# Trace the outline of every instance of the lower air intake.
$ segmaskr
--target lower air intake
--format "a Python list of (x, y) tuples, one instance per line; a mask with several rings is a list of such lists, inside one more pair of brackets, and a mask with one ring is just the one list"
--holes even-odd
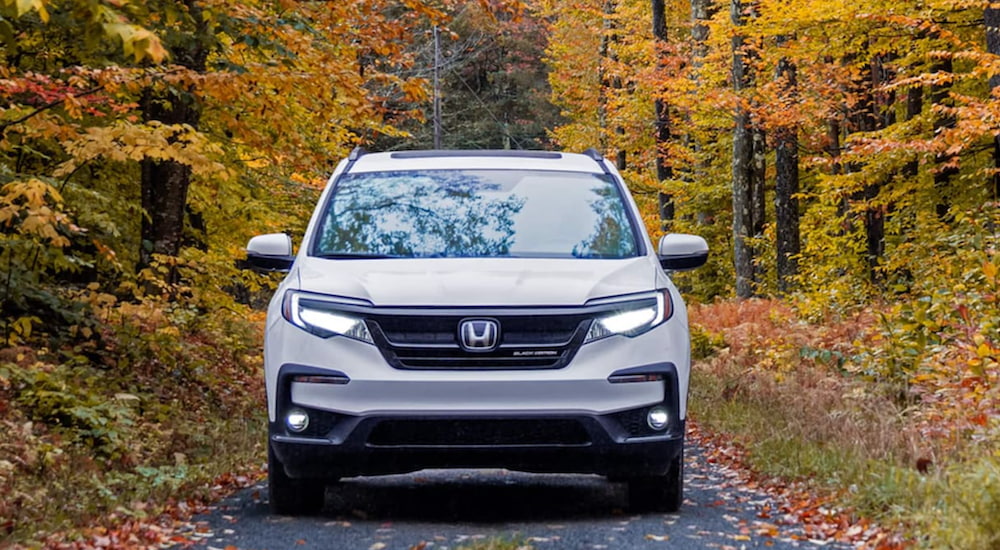
[(566, 419), (542, 420), (498, 419), (463, 419), (459, 420), (386, 420), (379, 423), (369, 436), (368, 445), (380, 447), (402, 446), (419, 447), (485, 447), (508, 446), (584, 446), (590, 444), (589, 434), (578, 421)]

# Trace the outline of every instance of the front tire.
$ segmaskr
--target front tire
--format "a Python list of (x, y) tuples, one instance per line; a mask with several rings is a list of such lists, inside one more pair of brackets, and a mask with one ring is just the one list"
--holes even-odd
[(278, 459), (269, 442), (268, 447), (268, 474), (269, 500), (271, 512), (280, 515), (302, 515), (315, 514), (322, 509), (325, 497), (325, 485), (321, 480), (303, 479), (294, 479), (289, 477), (285, 471), (284, 466)]
[(674, 513), (680, 509), (683, 499), (683, 473), (684, 453), (683, 446), (677, 457), (671, 462), (666, 475), (637, 477), (628, 479), (628, 493), (630, 509), (635, 512), (661, 512)]

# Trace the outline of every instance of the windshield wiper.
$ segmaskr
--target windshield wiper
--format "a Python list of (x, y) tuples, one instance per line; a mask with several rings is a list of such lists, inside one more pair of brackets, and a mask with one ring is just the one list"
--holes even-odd
[(326, 253), (324, 254), (317, 254), (313, 256), (315, 257), (323, 259), (383, 259), (400, 258), (403, 256), (383, 254), (363, 253)]
[(423, 258), (450, 258), (469, 257), (469, 256), (456, 253), (448, 252), (434, 252), (436, 253), (423, 254), (418, 257)]

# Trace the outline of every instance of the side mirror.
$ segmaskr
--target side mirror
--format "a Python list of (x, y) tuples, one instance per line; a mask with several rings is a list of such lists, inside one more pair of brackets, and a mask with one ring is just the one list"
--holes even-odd
[(667, 234), (660, 239), (658, 250), (658, 256), (663, 269), (673, 271), (681, 271), (694, 269), (705, 264), (707, 260), (709, 251), (707, 244), (703, 237), (687, 234)]
[(252, 270), (267, 272), (288, 272), (295, 258), (292, 252), (292, 242), (290, 237), (283, 233), (275, 233), (256, 236), (249, 241), (247, 247), (247, 262)]

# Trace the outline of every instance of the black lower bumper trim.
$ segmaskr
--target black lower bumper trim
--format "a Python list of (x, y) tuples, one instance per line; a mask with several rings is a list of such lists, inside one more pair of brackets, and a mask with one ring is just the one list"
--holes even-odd
[[(498, 468), (541, 473), (591, 473), (620, 478), (627, 477), (664, 475), (673, 459), (681, 452), (684, 436), (684, 421), (677, 421), (658, 435), (635, 437), (620, 422), (621, 412), (612, 415), (502, 418), (490, 417), (433, 418), (391, 417), (340, 417), (339, 425), (325, 438), (289, 436), (272, 426), (270, 444), (291, 478), (334, 479), (353, 476), (405, 473), (430, 468)], [(565, 428), (565, 432), (557, 435), (552, 429)]]
[(367, 445), (371, 447), (491, 447), (514, 446), (585, 446), (591, 443), (587, 430), (575, 419), (468, 419), (388, 419), (378, 422), (367, 438)]

